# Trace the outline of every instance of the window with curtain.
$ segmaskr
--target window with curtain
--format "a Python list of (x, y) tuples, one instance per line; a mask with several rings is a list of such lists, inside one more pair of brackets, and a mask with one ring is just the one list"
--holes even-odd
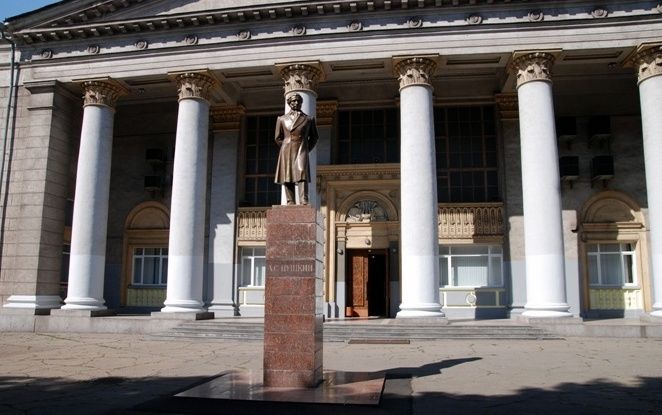
[(134, 285), (167, 285), (168, 249), (169, 248), (151, 247), (139, 247), (134, 249), (133, 256), (133, 274), (132, 281)]
[(466, 246), (440, 246), (440, 283), (442, 287), (503, 287), (503, 260), (502, 247), (498, 245), (468, 245)]
[(240, 286), (254, 286), (261, 287), (265, 285), (266, 260), (265, 257), (265, 247), (241, 247), (241, 273)]
[(587, 246), (588, 254), (588, 267), (590, 286), (618, 286), (637, 285), (635, 261), (635, 248), (633, 243), (602, 243), (600, 244), (590, 244)]
[(246, 118), (245, 164), (244, 171), (244, 199), (242, 204), (246, 206), (268, 206), (280, 204), (281, 188), (274, 181), (279, 149), (274, 139), (276, 119), (276, 115), (268, 116), (250, 116)]

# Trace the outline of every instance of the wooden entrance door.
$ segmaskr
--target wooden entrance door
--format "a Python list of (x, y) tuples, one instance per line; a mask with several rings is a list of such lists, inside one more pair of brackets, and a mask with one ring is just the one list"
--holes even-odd
[(386, 251), (378, 250), (353, 250), (348, 252), (348, 275), (346, 299), (347, 297), (347, 306), (345, 312), (345, 317), (387, 316), (388, 297), (387, 284), (388, 280)]

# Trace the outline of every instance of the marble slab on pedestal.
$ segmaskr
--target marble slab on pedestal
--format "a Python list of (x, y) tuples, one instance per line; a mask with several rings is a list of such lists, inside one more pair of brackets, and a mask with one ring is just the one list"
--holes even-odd
[(316, 209), (308, 206), (274, 206), (267, 214), (265, 312), (264, 335), (264, 384), (273, 387), (288, 387), (315, 388), (322, 380), (322, 359), (323, 315), (320, 308), (322, 280), (318, 245), (321, 241), (321, 227)]

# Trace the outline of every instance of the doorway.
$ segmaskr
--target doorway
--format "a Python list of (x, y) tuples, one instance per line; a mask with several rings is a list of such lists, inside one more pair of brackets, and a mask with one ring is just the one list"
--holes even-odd
[(347, 301), (345, 313), (345, 317), (367, 317), (371, 316), (388, 317), (389, 294), (388, 289), (388, 250), (348, 250), (348, 262), (347, 266), (348, 272), (347, 290), (346, 297)]

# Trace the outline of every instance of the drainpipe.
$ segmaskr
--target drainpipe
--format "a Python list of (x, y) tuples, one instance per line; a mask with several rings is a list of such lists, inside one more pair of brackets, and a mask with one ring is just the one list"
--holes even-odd
[[(15, 92), (16, 64), (15, 59), (16, 45), (11, 38), (6, 32), (7, 26), (4, 22), (0, 22), (0, 31), (1, 39), (9, 43), (11, 48), (10, 67), (10, 74), (9, 93), (7, 103), (7, 107), (2, 140), (2, 160), (0, 163), (0, 195), (4, 186), (5, 188), (2, 216), (0, 224), (0, 265), (2, 262), (2, 248), (4, 244), (4, 227), (6, 215), (6, 210), (7, 206), (6, 201), (8, 200), (7, 195), (8, 188), (5, 187), (5, 165), (8, 158), (7, 151), (7, 146), (10, 139), (10, 123), (15, 111)], [(11, 134), (13, 138), (13, 130)]]

